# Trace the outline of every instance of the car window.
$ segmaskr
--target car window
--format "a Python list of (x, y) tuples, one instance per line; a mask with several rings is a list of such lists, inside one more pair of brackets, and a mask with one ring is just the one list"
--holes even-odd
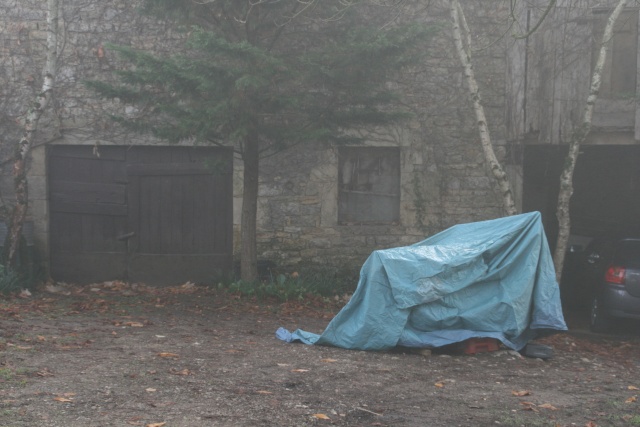
[(586, 258), (589, 263), (594, 265), (606, 262), (612, 258), (613, 254), (613, 241), (606, 239), (594, 239), (589, 245), (585, 253)]
[(629, 240), (620, 242), (618, 249), (615, 256), (615, 262), (623, 266), (631, 268), (640, 268), (640, 240)]
[(604, 240), (600, 239), (593, 239), (587, 246), (585, 250), (585, 252), (598, 252), (602, 246), (604, 242)]

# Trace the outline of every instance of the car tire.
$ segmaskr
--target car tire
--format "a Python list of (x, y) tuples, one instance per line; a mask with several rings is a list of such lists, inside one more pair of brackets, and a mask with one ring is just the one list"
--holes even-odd
[(600, 301), (598, 297), (594, 297), (592, 301), (590, 313), (590, 327), (591, 331), (596, 332), (604, 332), (608, 330), (610, 325), (610, 320), (606, 314), (605, 314)]

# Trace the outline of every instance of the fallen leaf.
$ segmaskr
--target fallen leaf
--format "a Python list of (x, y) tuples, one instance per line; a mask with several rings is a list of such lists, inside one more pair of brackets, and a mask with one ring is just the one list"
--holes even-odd
[(638, 387), (632, 386), (628, 386), (628, 390), (640, 390)]
[(167, 424), (165, 423), (167, 422), (163, 422), (159, 423), (151, 423), (146, 425), (146, 427), (161, 427)]
[(530, 402), (522, 401), (524, 402), (520, 402), (521, 406), (522, 404), (523, 406), (522, 410), (529, 411), (538, 412), (534, 403)]
[(69, 402), (73, 402), (73, 399), (71, 398), (60, 396), (58, 396), (52, 399), (55, 401), (66, 403)]
[(139, 322), (127, 322), (123, 324), (126, 326), (133, 327), (144, 327), (144, 324)]
[(595, 422), (591, 421), (590, 421), (584, 426), (587, 427), (597, 427), (597, 424)]
[(330, 420), (330, 419), (327, 415), (320, 413), (316, 414), (314, 414), (313, 417), (315, 417), (317, 419)]
[(158, 356), (164, 358), (179, 358), (179, 355), (174, 353), (166, 352), (165, 352), (158, 353)]
[(158, 391), (154, 388), (148, 388), (144, 390), (147, 392), (152, 393)]
[(192, 374), (192, 372), (188, 369), (184, 368), (186, 369), (181, 370), (173, 369), (170, 370), (170, 373), (174, 375), (187, 376)]
[(43, 370), (36, 372), (36, 375), (42, 377), (53, 376), (55, 375), (46, 368), (43, 369)]
[(264, 390), (260, 390), (256, 392), (259, 394), (273, 394), (272, 392)]
[(540, 405), (537, 407), (541, 408), (553, 410), (557, 410), (557, 408), (549, 403), (545, 403)]
[(631, 397), (626, 400), (625, 399), (625, 403), (633, 403), (637, 401), (637, 396), (633, 396)]
[(327, 359), (322, 359), (321, 362), (326, 363), (334, 363), (338, 361), (336, 359), (326, 358)]
[(442, 388), (444, 387), (444, 383), (442, 382), (438, 382), (434, 384), (435, 387)]
[(531, 392), (526, 390), (523, 390), (519, 391), (512, 391), (512, 394), (515, 396), (521, 397), (523, 396), (527, 396), (531, 395)]
[(80, 348), (80, 346), (74, 345), (60, 345), (56, 347), (61, 350), (71, 350)]
[(307, 369), (293, 369), (291, 372), (302, 373), (310, 371)]

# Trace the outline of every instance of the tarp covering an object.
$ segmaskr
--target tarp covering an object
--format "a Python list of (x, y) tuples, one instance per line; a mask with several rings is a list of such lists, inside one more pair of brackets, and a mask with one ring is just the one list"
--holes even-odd
[(477, 337), (497, 338), (510, 349), (519, 350), (543, 332), (566, 330), (553, 263), (539, 213), (534, 212), (493, 220), (457, 225), (411, 246), (374, 251), (362, 267), (357, 288), (349, 302), (334, 318), (321, 335), (298, 330), (292, 333), (283, 328), (277, 329), (277, 337), (287, 342), (300, 341), (309, 344), (328, 345), (351, 349), (384, 350), (399, 346), (419, 348), (435, 348)]

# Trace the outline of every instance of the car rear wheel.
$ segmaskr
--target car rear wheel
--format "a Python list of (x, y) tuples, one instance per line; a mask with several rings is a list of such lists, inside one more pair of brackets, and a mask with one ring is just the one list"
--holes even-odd
[(604, 312), (600, 301), (598, 297), (594, 297), (592, 301), (591, 307), (590, 322), (590, 329), (594, 332), (604, 332), (608, 329), (610, 324), (610, 320)]

